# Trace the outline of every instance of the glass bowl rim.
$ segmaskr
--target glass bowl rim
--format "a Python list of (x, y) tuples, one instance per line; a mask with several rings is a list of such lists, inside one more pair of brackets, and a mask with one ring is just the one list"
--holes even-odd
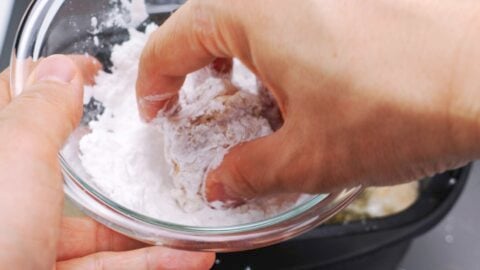
[(172, 230), (178, 230), (191, 233), (205, 233), (209, 234), (213, 232), (220, 233), (239, 233), (263, 229), (283, 222), (299, 216), (316, 206), (334, 194), (322, 194), (316, 195), (284, 212), (278, 214), (269, 218), (254, 222), (236, 225), (211, 227), (187, 225), (165, 221), (145, 215), (130, 209), (110, 199), (80, 177), (71, 168), (65, 158), (59, 153), (59, 158), (61, 163), (62, 169), (67, 175), (87, 192), (91, 196), (116, 211), (124, 215), (148, 224)]

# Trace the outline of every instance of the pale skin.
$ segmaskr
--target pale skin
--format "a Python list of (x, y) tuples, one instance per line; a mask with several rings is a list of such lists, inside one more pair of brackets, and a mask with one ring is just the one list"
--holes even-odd
[(9, 70), (0, 74), (0, 138), (3, 143), (0, 146), (0, 212), (2, 216), (0, 240), (0, 269), (45, 269), (49, 270), (118, 269), (209, 269), (214, 262), (214, 254), (172, 250), (162, 247), (151, 247), (123, 236), (89, 219), (62, 217), (62, 211), (64, 198), (60, 170), (57, 153), (70, 133), (77, 125), (82, 114), (83, 92), (83, 83), (91, 83), (100, 66), (94, 59), (81, 56), (53, 56), (36, 64), (24, 90), (20, 96), (13, 98), (10, 91)]
[[(144, 97), (154, 95), (174, 98), (187, 74), (209, 64), (216, 58), (239, 58), (261, 79), (278, 101), (285, 120), (284, 126), (273, 135), (235, 147), (219, 168), (210, 173), (207, 182), (207, 197), (211, 200), (243, 199), (283, 192), (326, 192), (357, 185), (388, 185), (410, 180), (458, 166), (479, 157), (479, 109), (480, 39), (480, 5), (475, 1), (425, 1), (369, 0), (361, 1), (323, 0), (265, 0), (261, 1), (209, 0), (191, 0), (153, 34), (143, 53), (137, 87), (141, 115), (149, 121), (170, 101), (145, 102)], [(57, 152), (80, 119), (82, 87), (99, 67), (94, 62), (55, 56), (34, 70), (21, 97), (11, 98), (7, 71), (2, 73), (0, 83), (0, 191), (0, 210), (4, 218), (0, 225), (0, 268), (41, 269), (207, 269), (213, 264), (214, 254), (176, 251), (158, 247), (148, 247), (119, 235), (91, 221), (62, 217), (63, 192)]]
[(272, 135), (234, 147), (219, 167), (211, 172), (207, 178), (206, 193), (209, 200), (241, 200), (269, 194), (289, 192), (321, 193), (354, 186), (389, 185), (413, 180), (459, 166), (479, 157), (480, 55), (480, 4), (476, 1), (445, 1), (373, 0), (359, 1), (337, 0), (283, 0), (239, 1), (191, 0), (152, 35), (143, 53), (137, 84), (137, 93), (141, 115), (149, 121), (170, 101), (145, 102), (144, 97), (154, 94), (174, 98), (187, 74), (207, 65), (217, 58), (238, 58), (256, 74), (277, 100), (285, 121), (283, 127)]

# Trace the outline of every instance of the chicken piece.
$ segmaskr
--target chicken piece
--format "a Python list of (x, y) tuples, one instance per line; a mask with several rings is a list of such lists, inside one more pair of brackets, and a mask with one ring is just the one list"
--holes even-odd
[(179, 205), (188, 212), (193, 212), (201, 208), (205, 203), (203, 191), (204, 182), (208, 171), (218, 166), (229, 149), (235, 145), (269, 135), (274, 131), (264, 113), (272, 103), (264, 95), (260, 95), (259, 88), (249, 92), (237, 89), (232, 83), (228, 76), (208, 76), (209, 72), (201, 71), (188, 78), (184, 86), (180, 92), (178, 106), (172, 113), (165, 117), (161, 117), (156, 120), (164, 132), (165, 148), (165, 156), (171, 166), (171, 174), (174, 186), (173, 193)]

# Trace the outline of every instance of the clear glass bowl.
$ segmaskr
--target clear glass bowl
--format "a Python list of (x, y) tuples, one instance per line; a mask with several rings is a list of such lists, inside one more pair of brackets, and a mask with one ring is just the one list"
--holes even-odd
[[(317, 226), (342, 209), (352, 201), (360, 191), (359, 187), (332, 194), (315, 196), (302, 204), (282, 214), (259, 222), (226, 227), (197, 227), (174, 224), (149, 217), (128, 209), (104, 196), (101, 191), (88, 184), (89, 177), (79, 165), (69, 164), (63, 153), (59, 154), (63, 172), (66, 195), (84, 212), (101, 223), (123, 234), (146, 243), (184, 249), (224, 252), (246, 250), (265, 246), (287, 240)], [(24, 83), (30, 72), (31, 60), (36, 61), (41, 58), (53, 54), (87, 53), (98, 57), (108, 69), (110, 51), (113, 45), (128, 39), (128, 30), (118, 25), (104, 26), (100, 32), (93, 26), (111, 18), (110, 13), (123, 14), (119, 25), (133, 21), (130, 14), (120, 0), (34, 0), (26, 13), (17, 35), (12, 61), (12, 88), (15, 94), (21, 93)], [(84, 127), (80, 126), (73, 136), (81, 136)], [(69, 141), (67, 147), (78, 147)]]

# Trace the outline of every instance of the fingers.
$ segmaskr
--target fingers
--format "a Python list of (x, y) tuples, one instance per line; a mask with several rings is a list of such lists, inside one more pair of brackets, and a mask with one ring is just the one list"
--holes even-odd
[(68, 57), (75, 63), (80, 70), (82, 74), (84, 83), (87, 85), (93, 85), (95, 81), (94, 80), (96, 75), (102, 68), (102, 64), (94, 57), (87, 55), (69, 55)]
[[(66, 57), (70, 58), (76, 65), (79, 69), (86, 85), (93, 85), (96, 74), (102, 69), (102, 65), (95, 57), (87, 55), (66, 55)], [(24, 59), (22, 60), (18, 59), (12, 64), (16, 65), (10, 68), (14, 70), (17, 69), (23, 71), (23, 73), (17, 75), (30, 75), (33, 71), (45, 58), (41, 58), (35, 62), (30, 58), (28, 59)], [(29, 78), (26, 77), (22, 79), (25, 81)], [(12, 89), (18, 91), (24, 89)]]
[(0, 76), (0, 111), (9, 103), (11, 99), (10, 82), (10, 69), (7, 69), (1, 73)]
[(103, 251), (124, 251), (137, 249), (146, 246), (146, 244), (136, 241), (115, 232), (91, 219), (85, 218), (63, 218), (61, 226), (60, 237), (57, 248), (57, 260), (60, 261), (81, 257)]
[[(0, 197), (0, 212), (11, 217), (2, 223), (2, 229), (8, 233), (0, 235), (0, 245), (10, 247), (6, 253), (12, 261), (16, 261), (19, 268), (42, 269), (52, 265), (55, 260), (55, 252), (57, 243), (63, 198), (62, 181), (57, 154), (69, 134), (77, 124), (82, 113), (83, 89), (83, 76), (73, 60), (63, 56), (53, 56), (37, 63), (28, 79), (23, 92), (7, 105), (9, 97), (2, 100), (4, 108), (0, 113), (0, 161), (0, 189), (3, 193)], [(7, 72), (0, 76), (2, 81), (1, 90), (8, 92), (9, 85)], [(24, 260), (25, 254), (29, 254), (29, 260)]]
[[(170, 99), (175, 97), (182, 85), (186, 75), (207, 65), (217, 58), (231, 58), (236, 54), (229, 44), (245, 40), (232, 35), (240, 35), (241, 31), (237, 31), (234, 22), (232, 13), (233, 7), (232, 1), (208, 1), (202, 1), (192, 0), (183, 6), (155, 32), (151, 36), (141, 56), (137, 84), (137, 95), (139, 108), (141, 116), (147, 120), (153, 119), (162, 108), (167, 104)], [(224, 69), (229, 67), (216, 64), (219, 69)]]
[(52, 146), (51, 151), (57, 153), (64, 141), (70, 133), (76, 126), (82, 114), (83, 90), (83, 77), (79, 69), (72, 60), (64, 56), (53, 56), (44, 60), (37, 66), (29, 77), (26, 87), (20, 96), (14, 99), (10, 105), (6, 107), (2, 113), (3, 125), (9, 126), (10, 132), (6, 133), (19, 132), (33, 141), (31, 142), (43, 143), (47, 142)]
[[(62, 222), (60, 238), (58, 244), (57, 261), (64, 261), (57, 264), (57, 269), (116, 269), (209, 269), (213, 264), (214, 258), (214, 254), (208, 253), (197, 253), (182, 251), (178, 251), (160, 247), (154, 247), (146, 248), (129, 252), (110, 252), (96, 253), (102, 251), (123, 251), (136, 249), (146, 246), (144, 244), (121, 235), (101, 225), (90, 219), (80, 218), (65, 218)], [(72, 258), (84, 257), (77, 259)]]
[(291, 187), (283, 186), (283, 178), (289, 175), (288, 171), (292, 169), (293, 165), (290, 161), (292, 157), (291, 144), (286, 139), (285, 129), (281, 129), (272, 135), (250, 142), (239, 145), (230, 150), (219, 167), (209, 173), (206, 183), (206, 197), (208, 201), (219, 201), (237, 203), (245, 199), (256, 197), (254, 196), (265, 195), (285, 191)]
[[(52, 135), (47, 137), (54, 137), (59, 139), (50, 141), (56, 141), (56, 147), (51, 150), (58, 149), (66, 138), (76, 125), (82, 114), (83, 90), (83, 83), (92, 84), (96, 75), (102, 66), (99, 61), (93, 57), (80, 55), (71, 55), (69, 56), (55, 56), (35, 62), (25, 61), (25, 68), (30, 70), (30, 74), (27, 80), (26, 87), (22, 92), (15, 100), (2, 114), (1, 120), (7, 120), (15, 127), (21, 124), (25, 131), (32, 131), (28, 129), (34, 127), (30, 125), (31, 123), (47, 133), (64, 131), (61, 136)], [(0, 111), (11, 101), (10, 78), (9, 69), (0, 74)], [(45, 139), (46, 137), (38, 136), (37, 132), (31, 132), (30, 134), (39, 139)], [(57, 128), (51, 128), (51, 124), (58, 124)], [(57, 77), (49, 73), (59, 73)], [(67, 78), (58, 78), (58, 76), (67, 76)], [(71, 80), (64, 83), (64, 79)], [(10, 133), (16, 132), (12, 129)], [(58, 110), (56, 113), (51, 110)], [(71, 74), (72, 78), (68, 78)]]
[(82, 258), (57, 263), (56, 270), (95, 270), (99, 269), (108, 270), (124, 270), (136, 269), (140, 270), (163, 269), (178, 269), (201, 270), (206, 270), (211, 268), (214, 262), (215, 256), (213, 253), (198, 253), (173, 250), (161, 247), (150, 247), (142, 249), (128, 252), (115, 253), (111, 252), (99, 253)]
[(63, 197), (62, 184), (58, 161), (57, 154), (64, 141), (80, 119), (82, 108), (82, 101), (83, 79), (76, 65), (68, 58), (61, 56), (53, 56), (42, 61), (34, 70), (23, 93), (15, 99), (0, 112), (0, 156), (0, 189), (2, 193), (0, 200), (0, 212), (11, 217), (2, 224), (2, 228), (8, 228), (8, 233), (0, 237), (0, 241), (13, 242), (11, 253), (16, 251), (23, 256), (30, 253), (29, 262), (45, 266), (54, 261)]

